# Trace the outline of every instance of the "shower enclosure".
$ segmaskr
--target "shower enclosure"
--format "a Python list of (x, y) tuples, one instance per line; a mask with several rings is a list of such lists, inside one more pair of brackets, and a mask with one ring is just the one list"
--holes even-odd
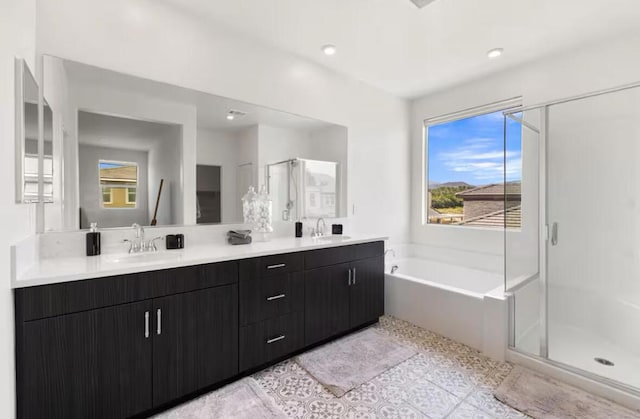
[(505, 174), (509, 168), (510, 127), (519, 125), (522, 139), (522, 224), (519, 230), (505, 229), (505, 290), (510, 298), (510, 345), (512, 349), (635, 395), (640, 395), (640, 85), (633, 85), (505, 113)]

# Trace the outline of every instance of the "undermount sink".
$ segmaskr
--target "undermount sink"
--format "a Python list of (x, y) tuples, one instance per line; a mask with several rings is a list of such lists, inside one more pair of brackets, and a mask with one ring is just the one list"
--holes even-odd
[(115, 263), (121, 263), (125, 264), (134, 263), (157, 262), (165, 262), (174, 261), (180, 259), (182, 255), (180, 253), (158, 252), (159, 253), (152, 252), (147, 253), (138, 253), (123, 255), (109, 259), (110, 262)]
[(317, 238), (320, 240), (331, 242), (339, 242), (350, 239), (351, 238), (350, 236), (338, 235), (332, 235), (328, 236), (321, 236)]

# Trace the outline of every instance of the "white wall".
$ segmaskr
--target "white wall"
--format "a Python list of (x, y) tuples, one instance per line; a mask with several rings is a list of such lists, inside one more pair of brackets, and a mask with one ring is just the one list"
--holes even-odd
[[(38, 47), (41, 52), (147, 78), (249, 102), (346, 126), (349, 130), (349, 209), (355, 206), (355, 216), (351, 225), (355, 231), (388, 234), (393, 241), (406, 241), (408, 237), (409, 189), (408, 128), (407, 102), (399, 99), (298, 57), (245, 40), (188, 13), (178, 7), (159, 2), (116, 0), (110, 2), (75, 0), (62, 2), (38, 1)], [(386, 167), (394, 170), (380, 170)]]
[[(187, 215), (187, 211), (196, 211), (192, 198), (187, 200), (182, 183), (182, 168), (180, 164), (176, 164), (176, 160), (183, 161), (181, 157), (184, 146), (183, 126), (169, 126), (166, 131), (167, 137), (162, 141), (158, 141), (155, 146), (150, 149), (148, 154), (149, 170), (149, 186), (148, 190), (149, 214), (149, 220), (153, 219), (160, 182), (164, 178), (163, 187), (157, 214), (157, 225), (185, 224), (185, 217), (195, 221), (195, 213)], [(195, 188), (190, 188), (195, 195)], [(189, 159), (193, 165), (193, 160)], [(193, 181), (195, 182), (195, 175)]]
[(0, 204), (0, 229), (3, 233), (0, 255), (0, 337), (0, 402), (4, 417), (15, 417), (15, 381), (13, 295), (11, 288), (10, 245), (35, 232), (35, 205), (15, 204), (14, 175), (15, 171), (14, 160), (15, 151), (14, 124), (14, 58), (18, 56), (26, 59), (33, 73), (35, 73), (35, 27), (36, 21), (35, 0), (2, 0), (0, 18), (0, 154), (2, 161), (0, 165), (0, 176), (7, 181), (1, 183)]
[[(431, 225), (424, 226), (421, 221), (422, 175), (422, 151), (423, 120), (429, 118), (495, 102), (522, 95), (523, 105), (530, 105), (633, 82), (640, 80), (640, 36), (636, 35), (604, 42), (545, 59), (417, 99), (412, 102), (411, 118), (412, 132), (411, 148), (412, 160), (411, 237), (414, 242), (458, 252), (462, 255), (466, 252), (481, 253), (494, 260), (497, 269), (503, 262), (503, 232), (469, 228), (461, 228)], [(530, 263), (532, 241), (528, 241), (526, 245), (514, 254), (508, 253), (507, 263)], [(515, 243), (516, 238), (509, 237)], [(513, 252), (513, 246), (507, 252)]]

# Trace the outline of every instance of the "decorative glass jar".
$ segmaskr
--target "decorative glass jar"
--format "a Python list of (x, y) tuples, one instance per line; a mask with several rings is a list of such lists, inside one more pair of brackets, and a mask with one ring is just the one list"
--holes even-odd
[(257, 197), (255, 229), (258, 233), (262, 233), (264, 240), (267, 240), (267, 234), (273, 232), (272, 221), (272, 201), (267, 193), (266, 186), (263, 184)]
[(253, 186), (250, 186), (247, 193), (242, 197), (242, 203), (244, 223), (252, 226), (253, 227), (256, 221), (257, 217), (257, 211), (258, 195), (255, 191)]

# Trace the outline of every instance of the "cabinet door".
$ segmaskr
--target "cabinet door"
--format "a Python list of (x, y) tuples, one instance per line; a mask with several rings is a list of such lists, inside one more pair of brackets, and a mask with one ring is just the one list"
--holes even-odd
[(359, 261), (352, 264), (352, 282), (350, 300), (350, 327), (356, 327), (375, 320), (384, 314), (384, 257), (377, 257)]
[(350, 297), (349, 274), (349, 263), (309, 270), (305, 272), (305, 344), (310, 345), (345, 331), (349, 330), (349, 301)]
[(145, 315), (151, 311), (151, 301), (135, 303), (88, 311), (24, 323), (21, 336), (18, 340), (18, 369), (19, 418), (125, 418), (152, 408), (152, 340), (150, 332), (147, 338)]
[(233, 284), (154, 299), (153, 304), (153, 397), (154, 407), (160, 406), (172, 400), (236, 375), (238, 371), (238, 296), (237, 285)]

